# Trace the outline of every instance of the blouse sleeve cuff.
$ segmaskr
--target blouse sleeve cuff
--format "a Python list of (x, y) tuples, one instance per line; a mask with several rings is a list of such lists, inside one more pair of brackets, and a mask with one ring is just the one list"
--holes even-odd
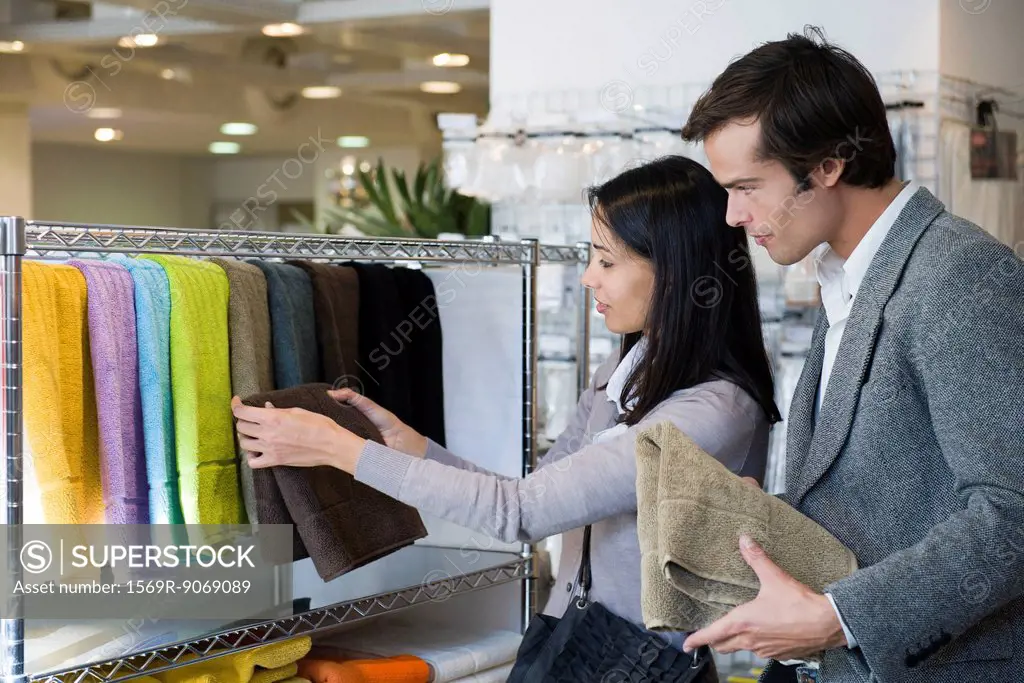
[(368, 440), (365, 444), (360, 456), (354, 476), (356, 480), (392, 497), (398, 499), (400, 490), (406, 474), (414, 458), (405, 454), (373, 441)]

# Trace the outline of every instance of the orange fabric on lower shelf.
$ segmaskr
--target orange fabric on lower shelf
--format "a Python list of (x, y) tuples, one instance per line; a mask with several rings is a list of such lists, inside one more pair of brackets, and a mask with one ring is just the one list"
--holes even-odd
[(409, 655), (400, 655), (395, 657), (375, 659), (334, 660), (305, 658), (298, 662), (298, 676), (309, 679), (313, 683), (428, 683), (431, 673), (429, 665), (421, 658)]

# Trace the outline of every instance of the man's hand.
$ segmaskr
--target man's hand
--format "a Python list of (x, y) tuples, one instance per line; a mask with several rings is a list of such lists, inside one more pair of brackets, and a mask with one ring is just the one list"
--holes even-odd
[(713, 624), (690, 635), (684, 644), (684, 650), (690, 652), (705, 644), (722, 653), (741, 651), (751, 651), (761, 658), (783, 660), (800, 659), (827, 649), (845, 646), (846, 642), (839, 619), (827, 598), (795, 580), (776, 565), (755, 542), (744, 536), (740, 543), (741, 554), (758, 576), (761, 588), (756, 599), (734, 609)]

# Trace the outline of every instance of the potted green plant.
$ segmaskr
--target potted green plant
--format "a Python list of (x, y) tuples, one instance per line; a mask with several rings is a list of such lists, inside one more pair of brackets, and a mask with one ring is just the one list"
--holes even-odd
[(421, 163), (410, 183), (404, 171), (387, 168), (381, 158), (368, 173), (357, 169), (356, 176), (368, 205), (360, 207), (327, 206), (322, 213), (322, 221), (327, 233), (336, 234), (348, 225), (369, 236), (393, 237), (437, 238), (440, 233), (457, 233), (470, 237), (480, 237), (490, 233), (490, 206), (474, 197), (467, 196), (445, 186), (440, 159)]

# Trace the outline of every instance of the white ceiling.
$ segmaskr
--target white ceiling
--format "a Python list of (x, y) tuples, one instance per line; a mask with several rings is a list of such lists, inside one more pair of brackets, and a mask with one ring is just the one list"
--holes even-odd
[[(208, 144), (219, 139), (240, 141), (244, 154), (289, 154), (311, 138), (330, 141), (342, 135), (367, 135), (375, 146), (436, 146), (438, 138), (434, 117), (440, 112), (487, 113), (489, 24), (488, 0), (125, 0), (92, 4), (31, 0), (0, 0), (0, 41), (24, 41), (23, 53), (0, 55), (0, 100), (29, 103), (34, 140), (205, 155)], [(262, 26), (269, 21), (292, 20), (307, 29), (305, 34), (292, 38), (269, 38), (261, 34)], [(340, 85), (340, 99), (307, 100), (297, 94), (303, 86)], [(256, 136), (227, 137), (218, 133), (221, 123), (246, 120), (260, 127)], [(426, 80), (457, 81), (464, 89), (456, 95), (426, 94), (418, 86)], [(468, 67), (438, 68), (430, 60), (439, 52), (464, 53), (471, 57)], [(154, 32), (161, 40), (156, 47), (118, 47), (120, 37)], [(92, 133), (100, 125), (123, 130), (123, 140), (110, 143), (94, 142)], [(114, 121), (97, 121), (87, 114), (99, 108), (120, 108), (124, 116)], [(64, 18), (81, 10), (91, 11), (91, 19), (78, 20)], [(167, 68), (175, 71), (173, 81), (160, 77)]]

